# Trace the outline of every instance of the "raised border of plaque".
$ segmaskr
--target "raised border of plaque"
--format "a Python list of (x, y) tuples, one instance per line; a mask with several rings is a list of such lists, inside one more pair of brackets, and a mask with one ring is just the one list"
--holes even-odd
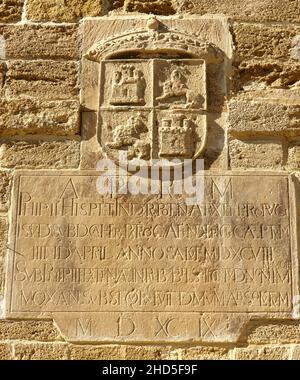
[[(29, 318), (53, 319), (68, 341), (106, 342), (175, 341), (230, 342), (237, 341), (245, 325), (252, 319), (285, 319), (298, 318), (297, 301), (299, 292), (297, 242), (295, 238), (296, 216), (293, 177), (285, 173), (259, 172), (205, 172), (205, 202), (210, 205), (191, 218), (180, 214), (176, 207), (184, 201), (156, 196), (108, 196), (108, 201), (110, 205), (93, 215), (92, 210), (97, 203), (100, 209), (107, 199), (96, 192), (96, 183), (99, 173), (86, 171), (28, 171), (22, 170), (15, 173), (10, 218), (6, 290), (6, 318), (14, 319)], [(50, 237), (41, 237), (45, 232), (38, 228), (37, 224), (51, 225), (83, 224), (88, 222), (110, 225), (93, 246), (98, 248), (100, 240), (107, 250), (89, 252), (79, 260), (89, 257), (85, 260), (94, 270), (108, 263), (107, 270), (135, 270), (145, 264), (145, 272), (151, 267), (155, 272), (148, 272), (140, 283), (138, 275), (119, 275), (117, 283), (112, 284), (112, 280), (94, 279), (90, 282), (77, 271), (70, 275), (72, 265), (84, 266), (84, 261), (64, 259), (66, 251), (47, 250), (42, 248), (54, 244), (69, 247), (80, 245), (74, 229), (70, 236), (57, 236), (58, 230)], [(258, 230), (254, 227), (246, 233), (247, 247), (250, 240), (261, 239), (261, 245), (253, 243), (254, 251), (245, 250), (242, 257), (235, 240), (231, 238), (217, 237), (220, 230), (212, 229), (199, 246), (198, 259), (191, 264), (184, 261), (183, 253), (184, 247), (201, 241), (200, 235), (188, 235), (188, 224), (197, 222), (198, 217), (199, 227), (220, 222), (232, 229), (235, 224), (244, 225), (247, 218), (255, 224), (263, 217), (265, 224)], [(160, 246), (169, 250), (168, 259), (159, 263), (159, 259), (130, 258), (127, 248), (130, 242), (145, 248), (146, 244), (157, 253)], [(57, 206), (46, 207), (63, 197), (75, 200), (77, 213), (81, 206), (87, 214), (87, 204), (93, 204), (90, 215), (75, 216), (71, 214), (60, 215)], [(223, 297), (241, 293), (231, 300), (231, 306), (226, 306), (225, 301), (215, 296), (223, 305), (199, 306), (203, 301), (203, 289), (208, 290), (206, 302), (211, 302), (214, 287), (223, 290)], [(101, 302), (90, 294), (90, 304), (83, 305), (86, 299), (83, 292), (104, 291)], [(76, 290), (82, 294), (82, 300), (73, 295), (73, 304), (67, 302), (62, 293)], [(219, 248), (227, 242), (233, 247), (219, 253), (210, 242), (219, 240)], [(158, 280), (159, 276), (155, 271), (177, 266), (177, 272), (160, 272), (166, 280)], [(121, 202), (134, 204), (125, 211), (116, 210), (119, 197)], [(121, 226), (133, 224), (140, 226), (130, 230), (132, 234), (125, 236)], [(247, 279), (243, 280), (238, 273), (246, 272), (251, 254), (256, 264), (250, 264)], [(52, 266), (47, 281), (41, 267), (49, 262)], [(209, 262), (208, 254), (223, 255), (223, 259), (215, 255), (215, 263)], [(154, 225), (160, 225), (158, 235), (151, 237)], [(230, 263), (227, 273), (223, 266), (227, 259)], [(177, 231), (171, 228), (171, 221), (178, 225)], [(89, 236), (87, 240), (91, 246), (95, 237)], [(257, 302), (267, 305), (262, 307), (252, 306)], [(230, 266), (236, 265), (237, 273), (232, 272)], [(175, 240), (178, 247), (177, 255), (173, 246)], [(262, 273), (269, 267), (273, 274)], [(174, 204), (174, 209), (166, 206), (167, 202)], [(145, 200), (149, 207), (141, 210)], [(273, 239), (275, 243), (267, 245), (268, 239)], [(238, 208), (239, 202), (249, 203)], [(150, 302), (160, 302), (159, 308)], [(168, 235), (165, 239), (166, 228), (169, 224)], [(201, 256), (206, 248), (206, 259)], [(146, 254), (146, 248), (137, 255)], [(243, 191), (235, 191), (240, 185)], [(34, 248), (33, 243), (42, 242)], [(192, 228), (189, 233), (198, 233)], [(221, 286), (216, 285), (221, 277)], [(55, 254), (59, 265), (55, 264)], [(122, 299), (122, 291), (127, 292)], [(232, 306), (240, 301), (240, 306)], [(230, 215), (231, 206), (235, 208)], [(261, 284), (254, 283), (260, 279)]]

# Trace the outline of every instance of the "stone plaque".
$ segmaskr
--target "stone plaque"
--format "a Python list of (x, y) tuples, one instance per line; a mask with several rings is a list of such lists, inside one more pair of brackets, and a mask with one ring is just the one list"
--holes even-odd
[(294, 211), (289, 201), (290, 181), (288, 176), (283, 174), (253, 173), (242, 174), (229, 172), (218, 174), (205, 174), (204, 199), (200, 205), (187, 205), (181, 196), (143, 195), (125, 195), (105, 196), (98, 194), (96, 186), (100, 173), (84, 171), (20, 171), (15, 174), (8, 259), (7, 318), (53, 318), (66, 338), (71, 341), (235, 341), (246, 323), (250, 318), (287, 318), (292, 316), (294, 288), (292, 268), (291, 215)]

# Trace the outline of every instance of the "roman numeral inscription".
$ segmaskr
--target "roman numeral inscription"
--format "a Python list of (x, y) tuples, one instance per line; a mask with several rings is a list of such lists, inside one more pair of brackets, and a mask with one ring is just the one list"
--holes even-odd
[(7, 292), (7, 316), (14, 318), (31, 317), (53, 318), (69, 340), (96, 341), (174, 341), (183, 340), (215, 341), (230, 340), (251, 317), (267, 316), (283, 318), (291, 316), (293, 299), (292, 289), (293, 279), (291, 260), (291, 232), (288, 176), (279, 174), (253, 173), (242, 175), (238, 173), (205, 174), (204, 197), (200, 204), (188, 205), (183, 196), (157, 195), (99, 195), (96, 186), (99, 172), (47, 172), (21, 171), (15, 174), (13, 203), (11, 207)]

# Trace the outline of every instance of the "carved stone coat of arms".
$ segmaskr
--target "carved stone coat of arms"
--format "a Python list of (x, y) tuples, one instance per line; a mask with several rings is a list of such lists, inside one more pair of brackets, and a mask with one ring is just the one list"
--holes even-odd
[(148, 161), (160, 159), (173, 160), (195, 159), (201, 156), (206, 147), (207, 135), (207, 64), (222, 62), (222, 55), (215, 46), (202, 40), (197, 36), (166, 27), (153, 17), (145, 23), (145, 28), (97, 41), (84, 56), (89, 60), (99, 62), (100, 68), (98, 118), (98, 140), (107, 157), (117, 161), (120, 151), (126, 152), (129, 160), (136, 158)]

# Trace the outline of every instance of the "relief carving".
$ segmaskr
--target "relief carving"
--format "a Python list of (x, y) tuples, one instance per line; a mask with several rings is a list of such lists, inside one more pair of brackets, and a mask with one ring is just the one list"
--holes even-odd
[(201, 40), (198, 35), (170, 29), (151, 17), (144, 29), (115, 36), (95, 43), (85, 55), (86, 59), (100, 63), (100, 81), (99, 86), (100, 98), (98, 112), (98, 137), (101, 147), (108, 157), (118, 162), (117, 158), (120, 151), (127, 151), (129, 159), (136, 158), (141, 158), (149, 161), (161, 158), (170, 159), (177, 158), (181, 160), (188, 158), (195, 159), (201, 156), (205, 149), (207, 138), (207, 65), (222, 62), (223, 58), (221, 51), (212, 44)]
[(143, 105), (145, 104), (144, 95), (146, 86), (144, 76), (142, 72), (136, 69), (134, 65), (123, 65), (120, 67), (120, 71), (115, 71), (112, 86), (112, 93), (110, 101), (110, 104), (115, 105), (126, 105), (132, 104)]

